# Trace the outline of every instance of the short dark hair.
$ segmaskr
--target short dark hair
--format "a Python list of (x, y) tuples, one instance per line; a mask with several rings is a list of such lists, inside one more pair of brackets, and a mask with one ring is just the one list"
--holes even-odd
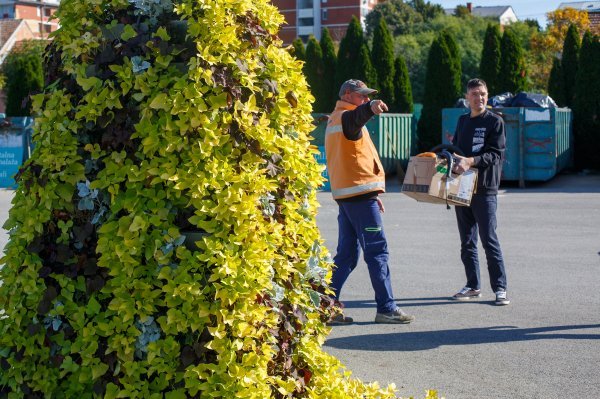
[(481, 86), (484, 86), (487, 90), (487, 85), (485, 81), (481, 79), (477, 78), (472, 78), (474, 79), (470, 79), (467, 83), (467, 91), (474, 88)]

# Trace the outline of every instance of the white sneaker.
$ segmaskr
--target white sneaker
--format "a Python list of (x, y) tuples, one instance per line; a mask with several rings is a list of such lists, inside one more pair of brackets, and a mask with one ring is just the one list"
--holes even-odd
[(500, 306), (507, 305), (511, 302), (510, 301), (507, 297), (506, 291), (504, 290), (499, 290), (494, 294), (496, 295), (496, 299), (495, 304)]

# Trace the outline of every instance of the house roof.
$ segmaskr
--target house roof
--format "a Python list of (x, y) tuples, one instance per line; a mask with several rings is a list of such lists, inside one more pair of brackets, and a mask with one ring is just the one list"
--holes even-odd
[[(480, 17), (488, 17), (499, 18), (507, 11), (513, 7), (510, 6), (476, 6), (471, 8), (471, 14)], [(449, 8), (444, 10), (446, 14), (454, 14), (456, 8)]]
[(499, 17), (503, 15), (507, 11), (512, 7), (508, 6), (477, 6), (472, 8), (471, 14), (476, 16), (483, 17)]
[(559, 5), (558, 9), (568, 8), (572, 8), (577, 9), (582, 11), (595, 12), (600, 12), (600, 1), (585, 1), (583, 2), (566, 2)]

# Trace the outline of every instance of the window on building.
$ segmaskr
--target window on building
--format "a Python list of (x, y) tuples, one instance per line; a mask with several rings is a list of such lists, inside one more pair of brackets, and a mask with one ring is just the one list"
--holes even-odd
[(299, 0), (297, 3), (297, 5), (298, 9), (302, 9), (313, 8), (313, 0)]
[(13, 10), (11, 6), (0, 6), (0, 14), (2, 14), (3, 18), (12, 18), (12, 12)]
[(50, 17), (52, 14), (52, 9), (50, 8), (44, 8), (44, 16), (46, 17)]
[(328, 19), (328, 10), (326, 9), (322, 9), (322, 20), (325, 21)]
[(301, 35), (297, 36), (303, 41), (301, 42), (306, 43), (308, 41), (309, 35)]
[(299, 18), (298, 21), (298, 26), (313, 26), (314, 24), (314, 18), (310, 17), (308, 18)]

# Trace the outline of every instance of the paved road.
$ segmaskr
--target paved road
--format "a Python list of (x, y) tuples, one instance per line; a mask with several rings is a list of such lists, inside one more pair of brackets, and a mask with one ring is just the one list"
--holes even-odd
[[(326, 350), (336, 355), (362, 380), (396, 384), (400, 395), (422, 397), (427, 388), (437, 389), (448, 399), (538, 399), (600, 397), (600, 176), (559, 176), (549, 183), (533, 185), (524, 190), (511, 187), (505, 188), (499, 198), (499, 232), (507, 267), (511, 305), (504, 307), (493, 306), (493, 293), (486, 283), (482, 301), (466, 303), (453, 302), (446, 299), (464, 285), (464, 275), (458, 252), (458, 240), (453, 211), (447, 211), (444, 206), (419, 203), (401, 194), (394, 180), (388, 182), (389, 192), (383, 198), (387, 209), (384, 220), (390, 246), (392, 277), (399, 304), (418, 318), (412, 325), (374, 325), (374, 303), (365, 265), (361, 263), (349, 279), (342, 295), (348, 313), (357, 321), (354, 325), (335, 327), (326, 343)], [(318, 222), (328, 247), (333, 251), (337, 238), (337, 207), (328, 193), (319, 193), (320, 208)], [(10, 204), (12, 191), (0, 190), (0, 221), (4, 223)], [(0, 246), (5, 245), (7, 237), (4, 232), (0, 237)], [(482, 275), (488, 277), (483, 263)]]
[[(398, 192), (396, 181), (388, 181), (389, 192), (382, 197), (386, 208), (384, 222), (390, 248), (394, 292), (401, 307), (418, 317), (412, 325), (374, 325), (374, 303), (366, 266), (361, 262), (344, 287), (341, 300), (346, 304), (346, 312), (358, 322), (352, 326), (335, 326), (324, 347), (343, 361), (357, 378), (367, 381), (376, 380), (383, 384), (395, 382), (401, 396), (423, 397), (426, 388), (436, 389), (448, 399), (516, 399), (600, 397), (600, 190), (600, 176), (563, 175), (545, 184), (530, 185), (527, 189), (504, 187), (499, 197), (499, 235), (506, 261), (511, 305), (504, 307), (494, 306), (484, 258), (482, 258), (483, 296), (480, 301), (464, 303), (446, 299), (464, 285), (465, 279), (459, 255), (459, 240), (453, 212), (440, 205), (420, 203)], [(333, 252), (337, 241), (336, 206), (328, 193), (318, 193), (321, 208), (317, 219), (327, 245)]]

